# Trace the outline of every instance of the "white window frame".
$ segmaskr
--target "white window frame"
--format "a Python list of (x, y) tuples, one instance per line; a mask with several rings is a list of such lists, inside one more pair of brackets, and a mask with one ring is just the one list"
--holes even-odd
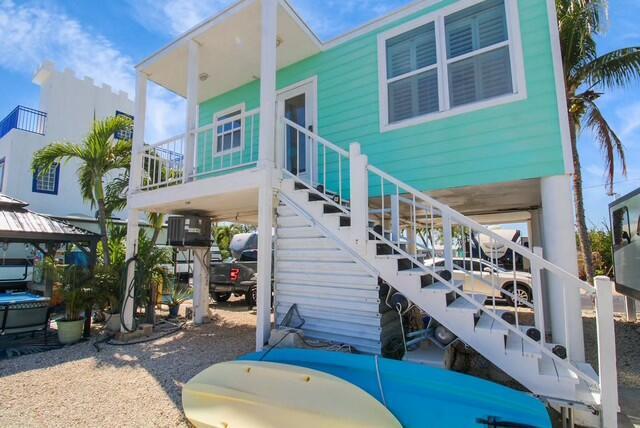
[[(446, 47), (445, 18), (452, 14), (480, 3), (485, 0), (464, 0), (453, 5), (428, 14), (389, 30), (378, 35), (378, 55), (380, 131), (386, 132), (466, 113), (522, 100), (527, 99), (526, 79), (522, 46), (518, 5), (518, 0), (505, 0), (506, 20), (508, 37), (507, 41), (463, 55), (451, 59), (447, 58)], [(450, 107), (449, 92), (448, 65), (504, 46), (509, 46), (513, 93), (471, 103), (456, 107)], [(438, 69), (438, 79), (439, 111), (418, 116), (393, 123), (389, 123), (388, 98), (388, 87), (390, 83), (434, 68)], [(387, 40), (432, 22), (435, 24), (437, 60), (437, 64), (389, 79), (387, 77), (387, 67), (386, 44)]]
[[(215, 157), (225, 155), (237, 152), (242, 152), (245, 148), (245, 103), (242, 103), (219, 111), (214, 114), (213, 120), (214, 128), (213, 151)], [(219, 134), (218, 133), (218, 124), (219, 118), (234, 112), (239, 110), (240, 130), (240, 146), (231, 148), (226, 150), (223, 149), (218, 152), (217, 143)], [(227, 132), (235, 133), (235, 130)], [(219, 135), (223, 135), (225, 131)]]

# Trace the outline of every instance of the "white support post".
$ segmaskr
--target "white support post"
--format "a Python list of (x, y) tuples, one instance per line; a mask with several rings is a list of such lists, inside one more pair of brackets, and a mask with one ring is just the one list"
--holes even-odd
[[(543, 273), (539, 263), (535, 260), (531, 260), (531, 273), (534, 310), (534, 317), (535, 327), (540, 331), (542, 338), (542, 343), (546, 342), (545, 336), (546, 334), (545, 320), (544, 311), (545, 303), (543, 295), (541, 278)], [(543, 257), (543, 249), (540, 247), (533, 247), (533, 252), (540, 257)]]
[(134, 119), (131, 165), (130, 171), (129, 194), (135, 193), (139, 189), (142, 184), (142, 176), (143, 172), (142, 165), (142, 152), (144, 149), (144, 142), (146, 118), (147, 84), (147, 76), (142, 72), (136, 71), (136, 91), (135, 96)]
[(256, 337), (256, 348), (259, 352), (269, 340), (271, 328), (271, 288), (273, 246), (273, 185), (272, 181), (275, 155), (274, 151), (275, 141), (277, 39), (277, 0), (262, 0), (261, 68), (260, 81), (260, 111), (259, 154), (258, 167), (262, 169), (264, 176), (259, 189), (258, 240), (258, 255), (257, 270), (258, 274), (256, 304), (257, 314)]
[(613, 283), (607, 276), (599, 276), (594, 279), (596, 294), (596, 320), (598, 351), (599, 374), (602, 414), (602, 424), (603, 428), (617, 428), (618, 394), (615, 338), (613, 304)]
[(417, 256), (417, 232), (415, 223), (411, 222), (406, 228), (407, 236), (407, 250), (410, 255)]
[[(123, 297), (121, 316), (122, 325), (121, 330), (125, 334), (127, 329), (131, 329), (135, 328), (134, 321), (135, 301), (134, 303), (135, 287), (134, 281), (135, 273), (135, 262), (128, 263), (127, 280), (125, 288), (125, 293)], [(137, 254), (139, 227), (139, 219), (140, 211), (133, 209), (129, 209), (127, 215), (126, 259), (128, 261)]]
[(362, 155), (359, 143), (354, 142), (350, 144), (349, 149), (350, 171), (350, 200), (352, 237), (355, 246), (359, 249), (362, 255), (366, 252), (366, 244), (368, 236), (368, 178), (367, 167), (368, 159), (366, 155)]
[(195, 324), (203, 324), (209, 320), (209, 283), (210, 249), (206, 248), (198, 248), (193, 251), (194, 257), (193, 288), (193, 320)]
[(391, 234), (392, 242), (400, 242), (400, 204), (399, 195), (395, 194), (390, 195), (391, 211)]
[(453, 262), (452, 233), (452, 227), (451, 220), (450, 216), (445, 214), (442, 218), (443, 233), (444, 245), (444, 251), (445, 267), (449, 272), (453, 272)]
[(625, 296), (625, 306), (626, 320), (629, 322), (635, 322), (637, 319), (637, 315), (636, 302), (634, 298), (627, 296)]
[[(545, 258), (550, 262), (562, 268), (573, 275), (578, 276), (577, 253), (575, 233), (573, 203), (570, 176), (566, 175), (561, 175), (541, 178), (542, 228)], [(574, 362), (585, 362), (585, 356), (580, 291), (571, 284), (565, 284), (559, 276), (546, 273), (546, 284), (553, 342), (565, 345), (569, 353), (570, 360)]]
[(188, 42), (187, 82), (187, 101), (185, 135), (185, 152), (183, 176), (183, 182), (187, 182), (191, 180), (195, 165), (195, 153), (197, 121), (199, 76), (199, 44), (191, 38)]

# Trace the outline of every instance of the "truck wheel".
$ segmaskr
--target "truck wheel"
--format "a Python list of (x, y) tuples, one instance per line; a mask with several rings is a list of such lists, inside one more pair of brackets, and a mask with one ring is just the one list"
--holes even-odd
[(245, 294), (245, 300), (247, 305), (250, 309), (256, 306), (257, 296), (257, 288), (255, 285), (251, 285)]
[(213, 300), (216, 302), (224, 302), (228, 301), (231, 296), (231, 293), (214, 293), (216, 292), (212, 293)]

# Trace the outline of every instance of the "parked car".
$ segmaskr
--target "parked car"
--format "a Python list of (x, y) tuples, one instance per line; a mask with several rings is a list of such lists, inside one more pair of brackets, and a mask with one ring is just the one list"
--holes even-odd
[[(453, 258), (454, 269), (453, 276), (454, 280), (460, 280), (464, 282), (463, 287), (465, 292), (480, 294), (484, 294), (488, 296), (506, 300), (510, 306), (514, 304), (512, 298), (502, 291), (507, 291), (513, 294), (514, 288), (517, 288), (517, 294), (520, 300), (531, 303), (533, 300), (532, 283), (530, 273), (515, 270), (515, 276), (513, 270), (507, 270), (496, 266), (485, 260), (474, 258)], [(438, 268), (443, 268), (445, 264), (444, 259), (435, 259), (435, 266)], [(433, 260), (426, 260), (425, 264), (429, 265), (433, 264)]]

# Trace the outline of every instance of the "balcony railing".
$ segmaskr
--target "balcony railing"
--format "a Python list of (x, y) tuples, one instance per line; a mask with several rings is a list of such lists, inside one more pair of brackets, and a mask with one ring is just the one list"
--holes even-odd
[(13, 129), (17, 129), (37, 134), (44, 135), (45, 131), (47, 113), (21, 106), (17, 106), (14, 110), (9, 113), (0, 123), (0, 139)]
[(212, 177), (255, 166), (258, 159), (259, 121), (259, 109), (254, 109), (233, 117), (227, 118), (199, 128), (194, 132), (191, 139), (186, 138), (185, 133), (154, 144), (145, 146), (142, 155), (143, 171), (141, 190), (152, 190), (183, 183), (191, 180)]

